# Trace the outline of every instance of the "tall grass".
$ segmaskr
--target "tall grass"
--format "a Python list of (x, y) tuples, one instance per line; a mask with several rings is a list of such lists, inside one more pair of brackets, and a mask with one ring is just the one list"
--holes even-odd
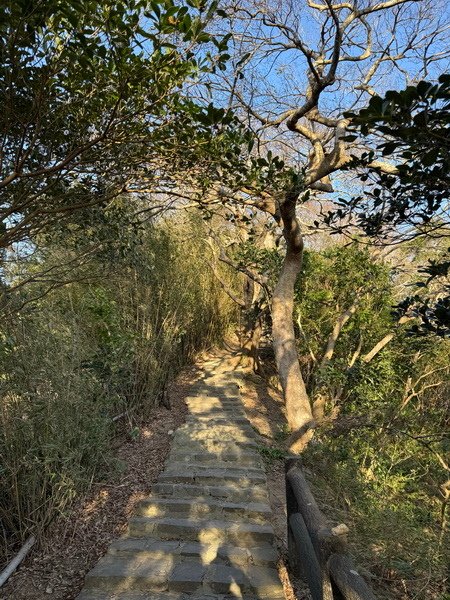
[(4, 320), (0, 327), (0, 478), (1, 560), (5, 560), (12, 548), (33, 531), (39, 533), (59, 514), (67, 510), (75, 496), (87, 488), (92, 480), (102, 478), (112, 467), (111, 439), (115, 432), (114, 416), (126, 412), (129, 422), (141, 422), (161, 399), (167, 383), (195, 353), (219, 340), (233, 320), (234, 310), (204, 263), (204, 249), (198, 224), (171, 221), (147, 228), (140, 245), (115, 265), (113, 271), (106, 279), (90, 284), (72, 283), (29, 305), (12, 319)]

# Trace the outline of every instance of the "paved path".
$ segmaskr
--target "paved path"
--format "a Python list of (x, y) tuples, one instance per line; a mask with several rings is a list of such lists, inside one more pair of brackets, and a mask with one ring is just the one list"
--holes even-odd
[(257, 450), (256, 436), (245, 416), (235, 378), (218, 359), (206, 362), (203, 376), (191, 389), (187, 402), (189, 413), (186, 423), (176, 431), (165, 469), (152, 489), (152, 495), (140, 503), (136, 515), (130, 519), (128, 534), (114, 542), (106, 555), (86, 577), (85, 587), (76, 600), (227, 600), (233, 598), (248, 600), (285, 600), (276, 568), (277, 554), (274, 548), (274, 534), (269, 522), (270, 513), (264, 468)]

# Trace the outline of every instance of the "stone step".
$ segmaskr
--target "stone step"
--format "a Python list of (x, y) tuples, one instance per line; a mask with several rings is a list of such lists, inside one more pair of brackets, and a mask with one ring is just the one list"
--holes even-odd
[(225, 434), (237, 435), (242, 435), (251, 438), (256, 434), (255, 430), (249, 425), (230, 422), (224, 422), (220, 424), (211, 425), (206, 422), (190, 422), (180, 427), (177, 431), (176, 436), (187, 433), (196, 435), (205, 432), (209, 433), (207, 437), (211, 437), (212, 430), (215, 434), (215, 437), (219, 437)]
[(259, 456), (252, 456), (251, 460), (247, 459), (247, 465), (245, 460), (220, 460), (220, 456), (207, 454), (204, 456), (199, 455), (194, 459), (188, 455), (174, 454), (170, 453), (166, 464), (168, 469), (172, 469), (176, 466), (177, 469), (186, 470), (197, 468), (222, 469), (240, 469), (244, 471), (248, 470), (252, 472), (264, 471), (263, 464)]
[[(254, 595), (262, 600), (285, 600), (284, 592), (280, 582), (277, 570), (273, 569), (255, 566), (243, 567), (231, 567), (223, 565), (212, 565), (207, 571), (206, 576), (203, 581), (203, 587), (214, 592), (219, 593), (231, 594), (237, 596), (248, 594)], [(171, 577), (175, 580), (177, 574), (175, 570)]]
[(195, 400), (191, 400), (186, 403), (190, 412), (201, 410), (222, 410), (230, 412), (231, 411), (239, 411), (244, 412), (243, 406), (240, 401), (232, 401), (210, 400), (206, 401), (201, 399), (197, 399)]
[(234, 520), (259, 522), (270, 519), (271, 511), (270, 507), (266, 504), (262, 503), (236, 503), (213, 499), (200, 501), (192, 499), (166, 498), (150, 497), (139, 502), (136, 509), (136, 514), (140, 516), (153, 517), (176, 516), (195, 519), (202, 518), (212, 518), (226, 520), (230, 519)]
[(263, 462), (259, 453), (250, 451), (224, 451), (210, 452), (188, 453), (186, 449), (182, 450), (173, 449), (170, 454), (168, 460), (171, 462), (177, 462), (182, 464), (186, 463), (187, 467), (190, 463), (205, 464), (227, 465), (263, 467)]
[(192, 391), (189, 395), (185, 397), (185, 401), (189, 403), (192, 402), (201, 401), (205, 403), (223, 403), (238, 404), (242, 405), (242, 400), (238, 391), (234, 392), (227, 392), (219, 391), (215, 393), (211, 391), (210, 387), (208, 391), (207, 389), (196, 391)]
[(259, 445), (256, 440), (253, 440), (245, 442), (234, 442), (230, 440), (211, 439), (190, 441), (189, 445), (186, 445), (186, 439), (179, 439), (175, 436), (172, 445), (173, 452), (185, 452), (188, 447), (194, 454), (203, 453), (207, 453), (226, 452), (231, 450), (246, 451), (254, 451), (258, 449)]
[(240, 396), (238, 377), (233, 369), (222, 369), (223, 363), (220, 358), (205, 362), (203, 375), (190, 390), (186, 402), (188, 409), (187, 421), (175, 432), (165, 470), (153, 486), (152, 495), (138, 503), (135, 516), (129, 520), (128, 534), (112, 543), (107, 554), (87, 576), (84, 589), (77, 600), (237, 600), (285, 600), (276, 568), (278, 557), (274, 545), (274, 532), (269, 523), (271, 513), (262, 458), (258, 452), (259, 438), (246, 416)]
[(203, 403), (217, 403), (224, 404), (237, 405), (242, 406), (242, 401), (239, 395), (235, 394), (226, 394), (206, 392), (199, 391), (195, 392), (191, 390), (190, 394), (184, 398), (185, 403), (188, 404), (200, 402)]
[(184, 398), (184, 402), (189, 406), (208, 406), (213, 407), (222, 406), (228, 406), (232, 408), (236, 407), (243, 408), (243, 406), (241, 398), (237, 396), (227, 398), (218, 396), (210, 396), (203, 394), (199, 394), (197, 395), (191, 395)]
[(86, 588), (98, 591), (109, 591), (114, 599), (116, 592), (157, 592), (227, 594), (241, 597), (245, 594), (256, 597), (274, 600), (284, 598), (277, 571), (268, 567), (248, 566), (230, 566), (222, 564), (203, 564), (197, 561), (189, 561), (173, 564), (171, 555), (164, 559), (149, 561), (139, 561), (134, 555), (122, 556), (106, 555), (86, 577)]
[(169, 591), (186, 591), (191, 590), (198, 593), (200, 587), (205, 593), (222, 594), (236, 598), (253, 598), (263, 600), (284, 600), (284, 593), (276, 570), (257, 566), (236, 567), (218, 564), (210, 565), (204, 565), (186, 562), (176, 566), (172, 572), (169, 582)]
[(187, 469), (177, 466), (168, 468), (158, 476), (158, 482), (163, 483), (186, 483), (212, 485), (222, 485), (235, 484), (243, 487), (266, 483), (266, 479), (264, 472), (259, 469), (253, 470), (226, 468), (228, 469), (220, 469), (197, 466), (195, 468), (192, 466)]
[(231, 523), (225, 520), (198, 520), (174, 518), (132, 517), (129, 521), (129, 537), (144, 537), (149, 536), (167, 540), (187, 540), (210, 544), (215, 543), (219, 544), (226, 543), (236, 544), (240, 547), (254, 546), (263, 543), (274, 543), (274, 534), (271, 526), (254, 523)]
[(246, 418), (246, 412), (241, 408), (234, 408), (212, 407), (211, 408), (205, 407), (190, 407), (188, 415), (194, 418), (199, 417), (207, 419), (218, 418), (228, 419), (239, 418)]
[(226, 406), (215, 404), (212, 405), (199, 403), (188, 406), (188, 416), (204, 416), (208, 417), (217, 416), (228, 417), (245, 418), (246, 414), (241, 404), (236, 406), (224, 405)]
[(185, 560), (202, 560), (204, 564), (218, 563), (233, 566), (251, 565), (275, 567), (278, 559), (278, 554), (272, 546), (267, 544), (245, 548), (224, 544), (218, 545), (193, 542), (159, 540), (152, 538), (134, 538), (125, 536), (113, 542), (108, 551), (110, 554), (127, 555), (131, 554), (147, 560), (152, 560), (170, 552), (175, 562), (181, 562)]
[(208, 395), (224, 397), (231, 396), (240, 396), (240, 389), (237, 382), (231, 378), (227, 378), (221, 375), (214, 380), (209, 377), (200, 377), (194, 384), (189, 387), (189, 394), (194, 394), (201, 393)]
[(152, 493), (164, 497), (187, 498), (207, 499), (210, 498), (220, 498), (234, 502), (267, 502), (268, 494), (264, 486), (255, 485), (250, 488), (243, 488), (238, 485), (199, 485), (176, 483), (157, 483), (152, 486)]
[(177, 432), (174, 436), (173, 444), (184, 448), (195, 449), (195, 446), (207, 448), (211, 446), (223, 446), (245, 448), (259, 446), (254, 436), (250, 436), (243, 433), (223, 433), (217, 432), (214, 428), (210, 431), (206, 430), (189, 433), (188, 431)]
[(223, 417), (218, 418), (204, 417), (199, 418), (195, 416), (190, 416), (181, 430), (193, 428), (192, 429), (218, 428), (229, 427), (235, 429), (239, 429), (243, 431), (256, 432), (246, 419), (236, 419), (232, 417), (227, 418)]
[(233, 413), (228, 414), (230, 415), (225, 414), (221, 416), (215, 416), (199, 414), (189, 414), (186, 419), (186, 423), (207, 423), (210, 427), (212, 426), (228, 424), (239, 425), (250, 425), (248, 418), (244, 416), (237, 416)]
[(187, 472), (191, 475), (197, 474), (206, 475), (217, 471), (217, 476), (221, 477), (224, 475), (241, 475), (246, 476), (248, 474), (263, 478), (263, 481), (266, 481), (264, 468), (260, 466), (246, 466), (236, 462), (236, 463), (217, 461), (212, 464), (205, 464), (201, 462), (192, 461), (187, 465), (180, 465), (178, 461), (169, 460), (166, 466), (164, 473)]

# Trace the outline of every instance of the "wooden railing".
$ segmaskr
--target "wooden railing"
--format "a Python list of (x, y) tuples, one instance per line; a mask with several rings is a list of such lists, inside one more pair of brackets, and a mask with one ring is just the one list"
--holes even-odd
[(287, 459), (285, 465), (288, 542), (288, 552), (290, 569), (295, 575), (299, 576), (308, 583), (313, 600), (375, 600), (374, 593), (357, 571), (350, 557), (345, 551), (344, 526), (331, 528), (316, 502), (301, 469), (298, 459)]

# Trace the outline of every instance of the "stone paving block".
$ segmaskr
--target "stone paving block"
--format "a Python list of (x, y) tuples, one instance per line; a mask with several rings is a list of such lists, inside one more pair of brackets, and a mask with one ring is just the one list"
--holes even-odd
[(129, 536), (122, 536), (122, 537), (114, 541), (109, 548), (108, 553), (111, 554), (133, 554), (143, 556), (143, 555), (155, 557), (169, 555), (173, 556), (179, 553), (182, 543), (177, 540), (161, 540), (149, 537), (134, 538)]
[(150, 561), (133, 555), (129, 556), (122, 556), (106, 555), (88, 574), (85, 581), (86, 586), (89, 588), (109, 590), (138, 590), (161, 591), (167, 590), (168, 584), (168, 576), (173, 567), (173, 558), (169, 555), (165, 555), (160, 558)]
[(207, 571), (207, 567), (200, 563), (195, 563), (187, 562), (185, 563), (180, 563), (174, 567), (169, 577), (168, 586), (170, 591), (192, 592), (201, 589), (203, 579)]
[(276, 570), (267, 568), (257, 567), (231, 567), (224, 565), (212, 565), (209, 569), (204, 581), (205, 585), (212, 590), (220, 593), (245, 594), (252, 593), (260, 597), (267, 597), (271, 599), (284, 598), (283, 590)]
[(278, 560), (278, 553), (275, 549), (273, 545), (268, 546), (260, 547), (255, 547), (251, 549), (251, 558), (250, 562), (254, 565), (259, 566), (264, 566), (268, 565), (275, 568)]

